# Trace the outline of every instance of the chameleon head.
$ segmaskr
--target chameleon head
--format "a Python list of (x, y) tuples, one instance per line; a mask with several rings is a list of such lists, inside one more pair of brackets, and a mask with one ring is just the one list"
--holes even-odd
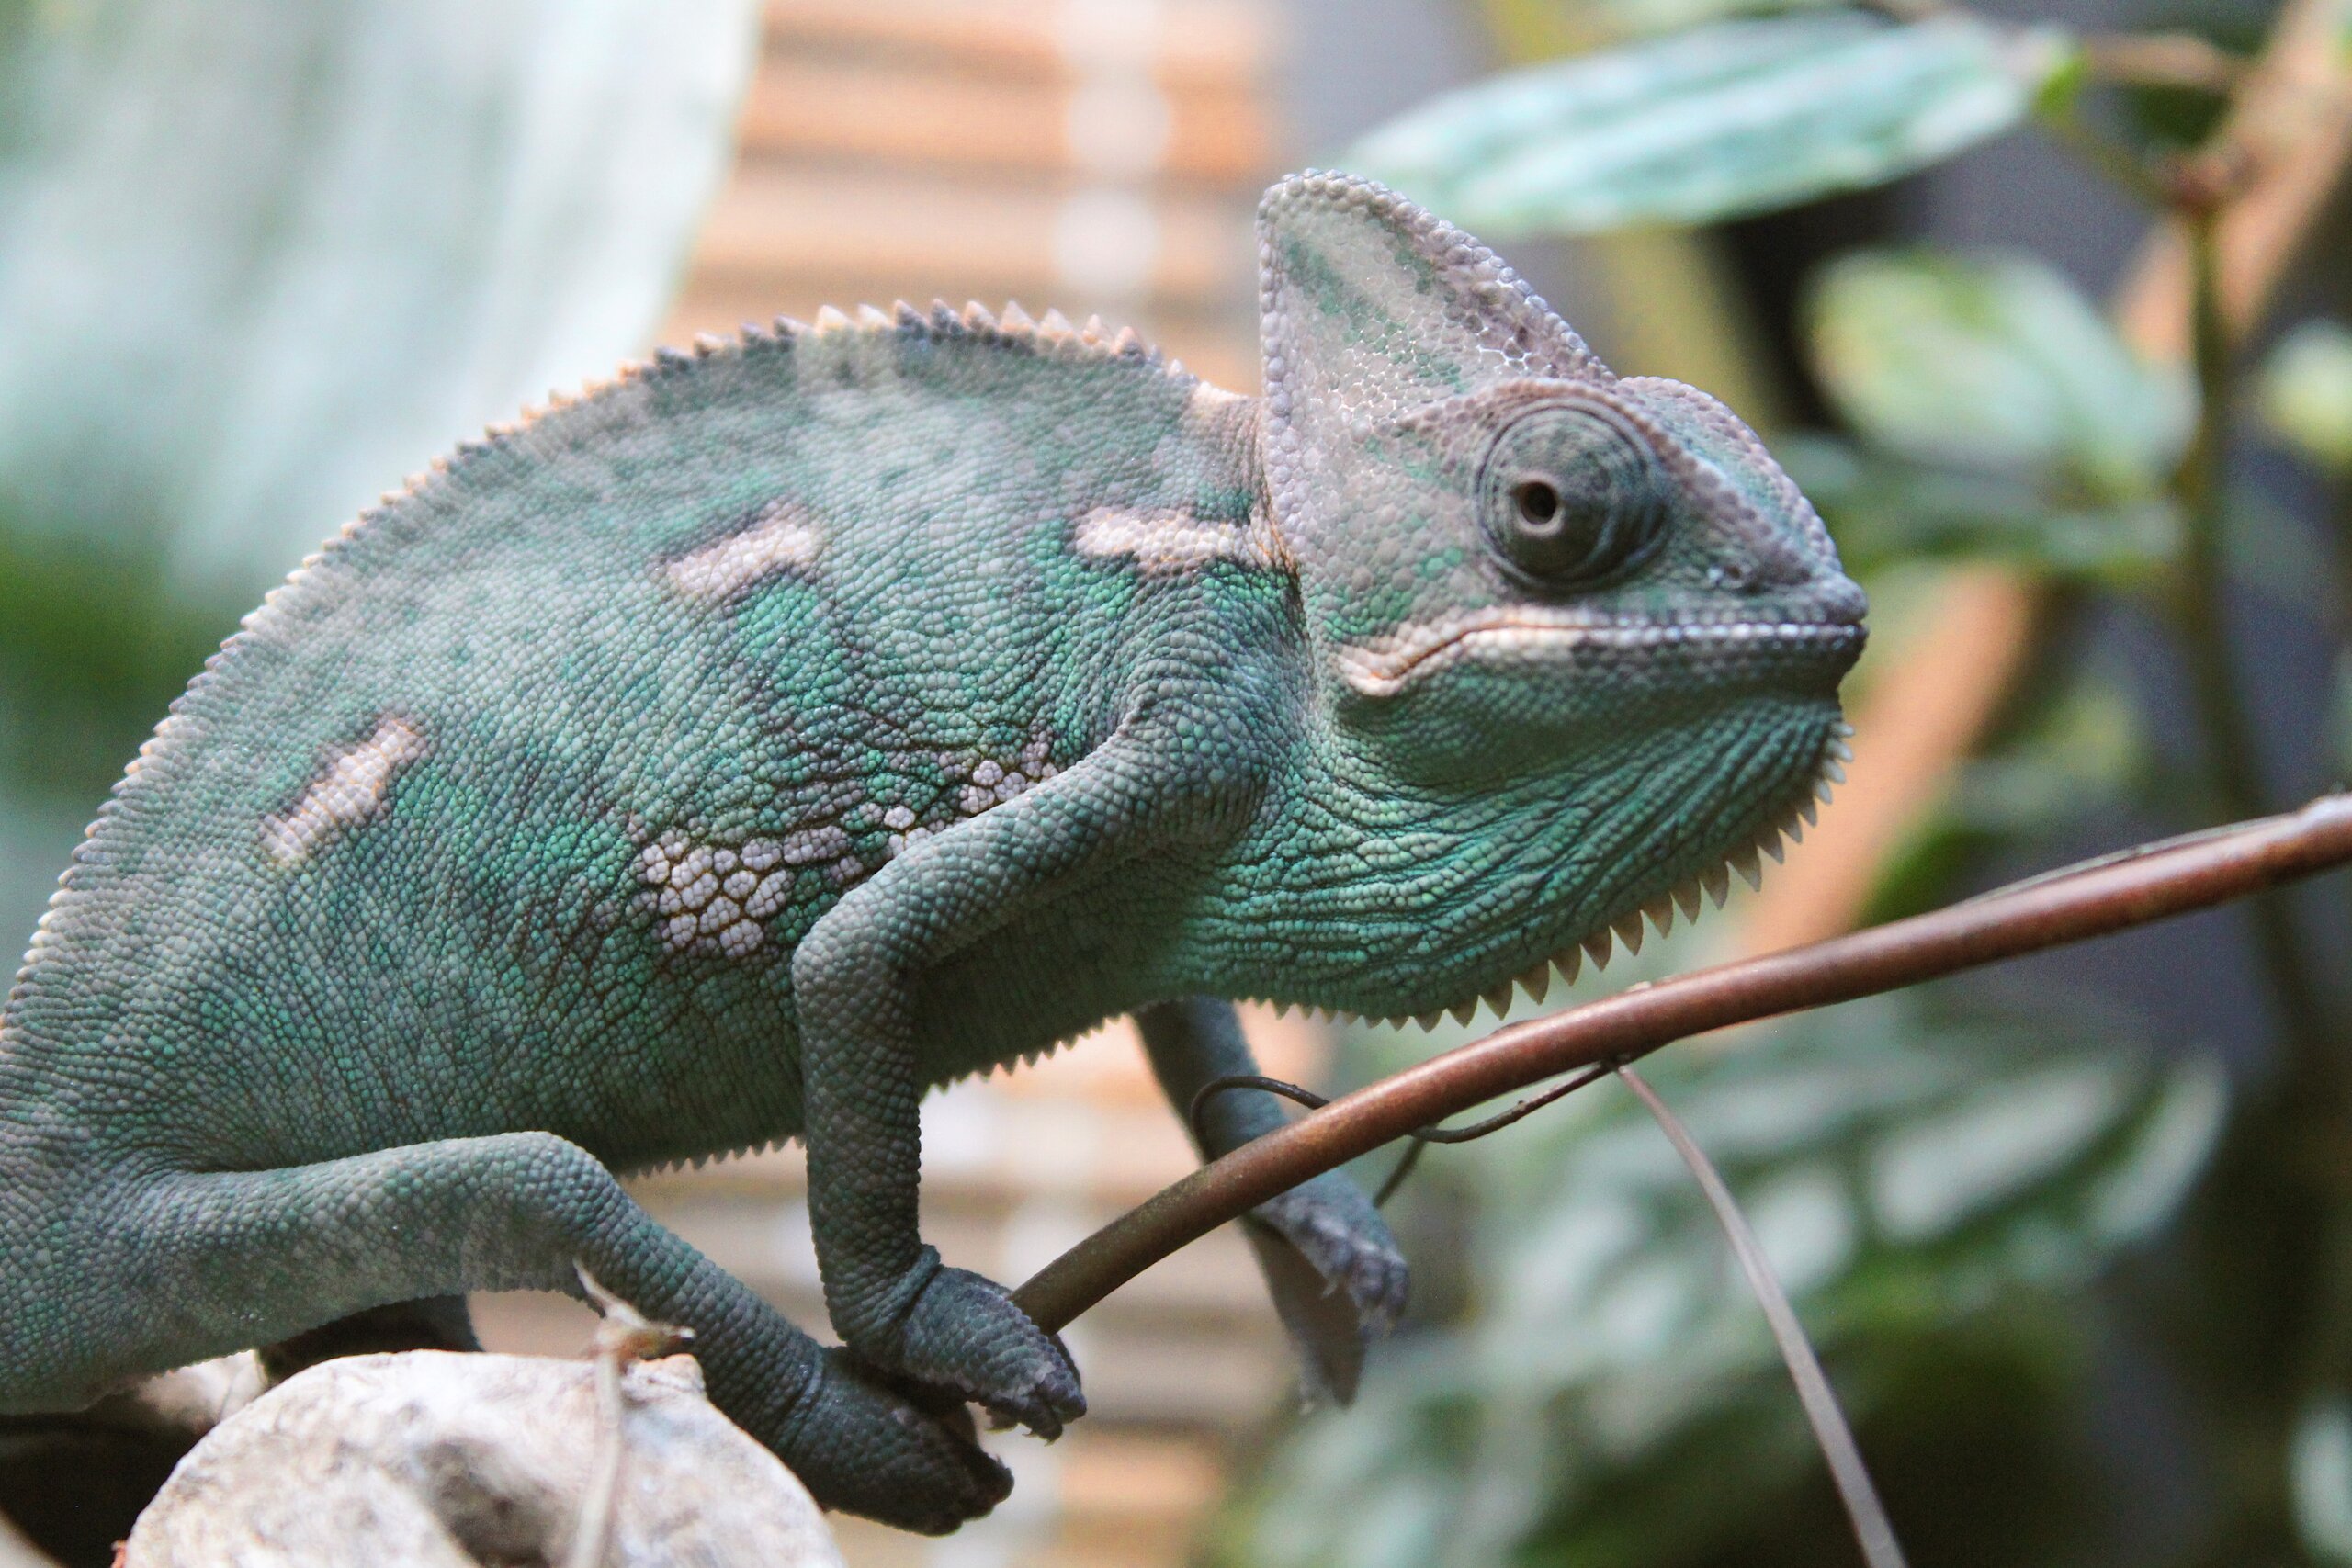
[(1707, 881), (1804, 808), (1844, 747), (1836, 689), (1861, 649), (1863, 603), (1815, 511), (1748, 429), (1718, 401), (1677, 382), (1615, 376), (1491, 252), (1387, 190), (1348, 175), (1307, 174), (1275, 186), (1261, 208), (1266, 460), (1276, 529), (1296, 566), (1328, 736), (1352, 766), (1442, 815), (1451, 800), (1488, 816), (1476, 835), (1525, 846), (1525, 883), (1546, 889), (1543, 931), (1494, 931), (1492, 962), (1534, 940), (1571, 944)]

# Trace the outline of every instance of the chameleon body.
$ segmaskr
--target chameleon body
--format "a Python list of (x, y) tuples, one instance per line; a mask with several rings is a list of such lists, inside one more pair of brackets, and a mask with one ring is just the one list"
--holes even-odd
[[(1472, 1003), (1697, 894), (1804, 805), (1840, 746), (1836, 685), (1860, 646), (1862, 604), (1814, 513), (1742, 424), (1687, 387), (1614, 376), (1489, 252), (1374, 185), (1312, 174), (1277, 185), (1261, 210), (1266, 395), (1251, 400), (1203, 385), (1127, 337), (944, 308), (787, 324), (651, 364), (459, 452), (346, 531), (248, 617), (143, 749), (64, 876), (0, 1024), (0, 1409), (62, 1410), (137, 1376), (391, 1303), (485, 1288), (572, 1288), (575, 1261), (650, 1314), (692, 1325), (715, 1399), (834, 1505), (933, 1531), (989, 1508), (1009, 1483), (957, 1423), (964, 1399), (1049, 1435), (1083, 1408), (1067, 1356), (990, 1281), (943, 1265), (917, 1235), (918, 1102), (925, 1090), (1136, 1010), (1174, 1094), (1249, 1060), (1222, 997), (1396, 1015)], [(849, 1350), (825, 1351), (637, 1208), (610, 1172), (802, 1136), (829, 1312)], [(1271, 1204), (1261, 1217), (1376, 1325), (1401, 1303), (1404, 1269), (1370, 1205), (1335, 1177)], [(1207, 1122), (1210, 1153), (1259, 1133), (1274, 1111), (1229, 1096)]]

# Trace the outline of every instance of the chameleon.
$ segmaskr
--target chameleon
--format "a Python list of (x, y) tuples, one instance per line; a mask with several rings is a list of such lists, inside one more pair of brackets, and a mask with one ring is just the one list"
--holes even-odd
[[(1250, 1065), (1236, 998), (1395, 1019), (1496, 1007), (1699, 907), (1809, 817), (1848, 751), (1838, 686), (1862, 647), (1864, 605), (1815, 510), (1732, 412), (1677, 381), (1616, 375), (1490, 250), (1376, 183), (1312, 170), (1274, 185), (1258, 209), (1263, 393), (1246, 397), (1202, 382), (1127, 332), (971, 307), (833, 311), (670, 352), (461, 446), (347, 528), (266, 597), (175, 702), (74, 852), (0, 1017), (0, 1413), (71, 1410), (147, 1373), (420, 1302), (445, 1328), (460, 1292), (581, 1288), (577, 1267), (650, 1315), (691, 1326), (713, 1400), (834, 1507), (934, 1533), (988, 1511), (1011, 1482), (975, 1438), (969, 1406), (1050, 1438), (1085, 1408), (1069, 1355), (994, 1281), (944, 1263), (920, 1234), (920, 1100), (933, 1086), (1022, 1060), (1128, 1012), (1175, 1100)], [(646, 1213), (616, 1175), (795, 1138), (806, 1145), (810, 1223), (835, 1346), (822, 1346)], [(1402, 1309), (1406, 1266), (1368, 1199), (1335, 1174), (1269, 1203), (1257, 1217), (1371, 1333)], [(1272, 1126), (1270, 1099), (1212, 1100), (1200, 1139), (1211, 1156)]]

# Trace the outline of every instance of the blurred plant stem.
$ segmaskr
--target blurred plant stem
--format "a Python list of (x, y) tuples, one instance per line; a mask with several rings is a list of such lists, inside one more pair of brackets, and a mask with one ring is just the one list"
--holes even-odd
[[(2213, 1565), (2300, 1560), (2287, 1445), (2298, 1406), (2320, 1388), (2341, 1385), (2343, 1335), (2333, 1327), (2352, 1306), (2352, 1272), (2345, 1265), (2352, 1201), (2325, 1151), (2352, 1146), (2340, 1049), (2290, 902), (2271, 893), (2247, 901), (2254, 940), (2285, 1055), (2268, 1089), (2243, 1097), (2189, 1225), (2207, 1279), (2265, 1281), (2251, 1293), (2272, 1299), (2249, 1304), (2243, 1288), (2222, 1300), (2256, 1307), (2252, 1318), (2226, 1310), (2199, 1333), (2218, 1404), (2224, 1521), (2205, 1560)], [(2257, 737), (2239, 694), (2226, 625), (2227, 468), (2236, 387), (2233, 335), (2222, 311), (2219, 208), (2191, 199), (2179, 207), (2189, 258), (2188, 338), (2199, 406), (2196, 427), (2171, 485), (2184, 525), (2168, 579), (2168, 608), (2183, 649), (2210, 810), (2226, 818), (2258, 810), (2264, 792)]]
[[(2191, 264), (2189, 298), (2191, 360), (2199, 398), (2198, 423), (2171, 484), (2184, 520), (2180, 544), (2170, 575), (2170, 610), (2184, 648), (2212, 813), (2223, 819), (2258, 816), (2265, 807), (2259, 742), (2237, 691), (2227, 628), (2227, 468), (2230, 429), (2237, 404), (2233, 336), (2222, 317), (2217, 210), (2201, 209), (2183, 212)], [(2352, 1142), (2352, 1120), (2345, 1119), (2344, 1071), (2324, 999), (2288, 903), (2267, 895), (2250, 903), (2257, 949), (2290, 1054), (2289, 1072), (2302, 1089), (2334, 1109)]]
[[(2207, 1285), (2202, 1318), (2191, 1331), (2216, 1423), (2222, 1521), (2199, 1560), (2211, 1565), (2317, 1562), (2324, 1555), (2300, 1529), (2292, 1451), (2299, 1423), (2352, 1387), (2352, 1088), (2342, 1030), (2290, 900), (2271, 893), (2248, 902), (2256, 952), (2272, 1004), (2284, 1056), (2267, 1086), (2241, 1099), (2185, 1234)], [(2278, 279), (2314, 221), (2345, 158), (2345, 138), (2318, 132), (2300, 142), (2275, 134), (2299, 106), (2319, 119), (2331, 94), (2341, 117), (2346, 66), (2324, 45), (2342, 0), (2299, 0), (2282, 12), (2264, 60), (2222, 130), (2175, 170), (2166, 189), (2185, 243), (2186, 340), (2199, 398), (2198, 424), (2170, 484), (2184, 525), (2168, 580), (2168, 610), (2181, 641), (2211, 811), (2226, 818), (2258, 811), (2265, 794), (2259, 740), (2235, 679), (2226, 612), (2230, 454), (2238, 403), (2240, 349), (2260, 333)], [(2278, 222), (2279, 184), (2306, 195)], [(2342, 583), (2352, 537), (2334, 540)], [(2247, 234), (2262, 237), (2264, 255), (2247, 256)]]

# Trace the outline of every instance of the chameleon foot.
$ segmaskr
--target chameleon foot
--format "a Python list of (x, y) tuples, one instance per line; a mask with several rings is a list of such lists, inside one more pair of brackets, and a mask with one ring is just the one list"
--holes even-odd
[(1324, 1282), (1327, 1290), (1344, 1292), (1368, 1331), (1384, 1333), (1393, 1327), (1406, 1306), (1408, 1284), (1408, 1265), (1389, 1227), (1360, 1187), (1344, 1175), (1331, 1173), (1315, 1179), (1259, 1206), (1252, 1214), (1295, 1247)]
[(981, 1405), (1002, 1423), (1017, 1423), (1049, 1441), (1086, 1410), (1078, 1373), (1060, 1340), (1031, 1321), (1001, 1285), (967, 1270), (940, 1266), (915, 1298), (899, 1331), (888, 1364), (899, 1374)]
[(1010, 1495), (1010, 1472), (971, 1441), (970, 1422), (960, 1406), (903, 1392), (847, 1352), (832, 1349), (822, 1354), (814, 1384), (795, 1403), (788, 1426), (773, 1446), (821, 1505), (923, 1534), (943, 1535), (988, 1512)]
[(1359, 1186), (1341, 1173), (1329, 1173), (1272, 1200), (1252, 1211), (1251, 1235), (1278, 1311), (1302, 1358), (1306, 1392), (1311, 1403), (1348, 1404), (1353, 1396), (1367, 1341), (1392, 1329), (1407, 1304), (1408, 1267), (1388, 1226)]

